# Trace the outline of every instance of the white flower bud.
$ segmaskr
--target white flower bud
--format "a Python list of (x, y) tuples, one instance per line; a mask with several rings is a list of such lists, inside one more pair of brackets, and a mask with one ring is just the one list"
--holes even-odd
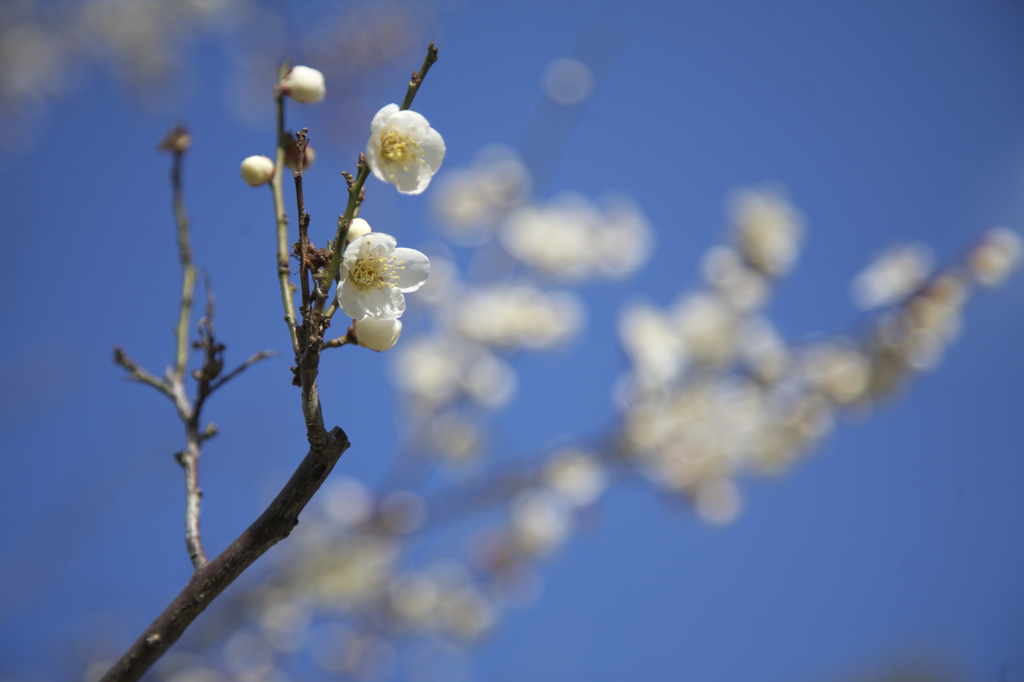
[(265, 156), (256, 155), (245, 158), (241, 165), (241, 176), (251, 186), (259, 186), (264, 184), (273, 178), (275, 170), (274, 162), (269, 158)]
[(373, 231), (368, 222), (360, 218), (354, 218), (351, 223), (345, 241), (350, 242), (364, 235), (368, 234)]
[(975, 279), (983, 285), (992, 287), (1000, 284), (1020, 265), (1024, 251), (1024, 242), (1018, 234), (1007, 228), (1002, 227), (993, 229), (986, 234), (980, 244), (974, 247), (968, 255), (968, 265)]
[(359, 320), (355, 320), (353, 326), (358, 345), (377, 351), (385, 351), (391, 349), (397, 341), (401, 333), (402, 325), (401, 321), (397, 319), (379, 319), (367, 317)]
[(326, 91), (324, 77), (321, 72), (310, 67), (300, 65), (292, 68), (285, 77), (281, 83), (282, 90), (296, 101), (303, 103), (314, 103), (323, 99)]

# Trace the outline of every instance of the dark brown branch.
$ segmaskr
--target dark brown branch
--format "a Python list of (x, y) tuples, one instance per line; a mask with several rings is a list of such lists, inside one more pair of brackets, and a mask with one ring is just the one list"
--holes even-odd
[(326, 435), (322, 448), (311, 448), (287, 483), (261, 516), (212, 562), (195, 572), (186, 586), (159, 617), (151, 623), (121, 659), (106, 674), (100, 682), (118, 682), (136, 680), (177, 640), (196, 617), (249, 566), (272, 546), (289, 535), (296, 524), (300, 513), (321, 485), (350, 444), (341, 428), (336, 427)]
[(308, 141), (308, 128), (304, 128), (295, 134), (296, 154), (296, 169), (293, 174), (295, 184), (297, 205), (299, 220), (299, 274), (302, 296), (302, 308), (304, 309), (310, 305), (309, 274), (309, 268), (306, 255), (309, 249), (308, 228), (311, 216), (305, 212), (302, 177), (306, 149)]
[(280, 352), (276, 350), (260, 350), (249, 358), (243, 363), (218, 379), (210, 384), (209, 393), (213, 392), (251, 366), (265, 359), (279, 356)]

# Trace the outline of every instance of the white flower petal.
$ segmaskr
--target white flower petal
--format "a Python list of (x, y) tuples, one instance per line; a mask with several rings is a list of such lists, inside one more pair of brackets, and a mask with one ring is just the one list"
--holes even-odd
[(393, 164), (388, 164), (387, 169), (388, 176), (386, 180), (395, 185), (400, 193), (415, 195), (422, 193), (429, 184), (432, 173), (430, 169), (424, 165), (418, 164), (406, 167), (399, 167)]
[(432, 170), (432, 172), (436, 172), (442, 164), (446, 151), (445, 143), (441, 135), (434, 129), (428, 128), (423, 138), (418, 141), (420, 144), (423, 154), (423, 158), (426, 163)]
[(392, 104), (388, 107), (394, 106), (396, 109), (388, 116), (387, 125), (394, 126), (404, 130), (413, 130), (417, 128), (429, 129), (429, 122), (418, 112), (411, 110), (397, 110), (397, 106)]
[(357, 295), (361, 305), (366, 313), (363, 317), (371, 317), (377, 319), (395, 319), (401, 316), (406, 307), (404, 296), (397, 288), (385, 287), (381, 288), (369, 288), (358, 291)]
[(383, 129), (388, 119), (399, 111), (399, 105), (392, 103), (380, 109), (371, 121), (371, 131), (375, 133)]
[(356, 320), (365, 318), (367, 314), (362, 302), (357, 294), (357, 286), (346, 278), (343, 274), (338, 286), (337, 297), (339, 305), (345, 314)]
[(396, 248), (392, 255), (402, 262), (402, 269), (397, 271), (398, 278), (396, 282), (398, 289), (403, 292), (410, 292), (418, 290), (426, 281), (430, 273), (430, 264), (428, 258), (422, 253), (413, 249), (405, 248)]

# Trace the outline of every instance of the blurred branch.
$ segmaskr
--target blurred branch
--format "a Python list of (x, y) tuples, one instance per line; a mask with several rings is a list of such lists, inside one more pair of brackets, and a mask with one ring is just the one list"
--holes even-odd
[(175, 396), (169, 384), (146, 371), (134, 362), (121, 347), (115, 345), (114, 352), (114, 362), (123, 368), (128, 372), (127, 379), (151, 386), (175, 402)]
[(181, 175), (181, 167), (184, 154), (191, 145), (191, 135), (183, 125), (179, 124), (170, 131), (159, 148), (172, 152), (173, 159), (171, 177), (173, 200), (173, 207), (177, 228), (177, 243), (182, 272), (181, 299), (178, 320), (175, 330), (176, 345), (175, 360), (173, 372), (176, 382), (182, 383), (188, 354), (187, 347), (188, 328), (194, 296), (195, 280), (195, 270), (192, 260), (188, 228), (189, 223), (184, 204)]

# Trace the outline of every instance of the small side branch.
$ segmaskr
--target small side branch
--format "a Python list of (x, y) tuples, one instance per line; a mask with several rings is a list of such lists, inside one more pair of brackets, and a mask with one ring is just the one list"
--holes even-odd
[(240, 374), (253, 365), (265, 359), (279, 356), (281, 352), (274, 350), (260, 350), (240, 365), (210, 384), (209, 392), (212, 393), (226, 383)]
[(169, 383), (154, 376), (141, 367), (131, 359), (121, 347), (115, 345), (114, 352), (114, 362), (128, 372), (127, 379), (149, 385), (168, 397), (174, 402), (176, 401), (174, 393)]
[(188, 352), (188, 330), (195, 285), (195, 269), (192, 259), (189, 232), (189, 223), (184, 203), (181, 174), (181, 169), (184, 155), (191, 145), (191, 135), (183, 125), (179, 124), (168, 134), (160, 148), (170, 151), (173, 157), (171, 176), (173, 208), (177, 229), (177, 244), (182, 273), (181, 298), (178, 319), (175, 329), (176, 348), (173, 372), (176, 382), (183, 381)]

